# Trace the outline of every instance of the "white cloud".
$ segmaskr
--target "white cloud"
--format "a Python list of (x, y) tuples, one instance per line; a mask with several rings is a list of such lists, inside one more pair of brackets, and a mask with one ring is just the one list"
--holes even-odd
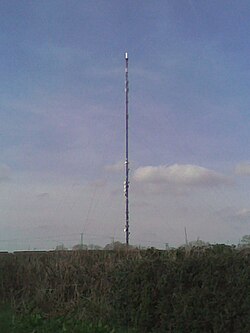
[(250, 218), (250, 209), (244, 208), (236, 212), (235, 216), (241, 219), (243, 219)]
[(244, 208), (240, 209), (235, 207), (229, 206), (227, 206), (217, 211), (216, 214), (219, 218), (224, 220), (228, 222), (238, 223), (240, 221), (245, 220), (250, 218), (250, 209), (248, 208)]
[(243, 162), (245, 163), (240, 163), (236, 166), (235, 171), (236, 174), (242, 176), (250, 176), (250, 162)]
[(213, 170), (208, 169), (200, 166), (185, 164), (187, 165), (177, 164), (172, 165), (148, 166), (137, 168), (134, 173), (134, 179), (139, 182), (149, 183), (154, 184), (170, 184), (178, 186), (193, 187), (207, 187), (216, 186), (224, 184), (228, 184), (231, 182), (229, 178)]

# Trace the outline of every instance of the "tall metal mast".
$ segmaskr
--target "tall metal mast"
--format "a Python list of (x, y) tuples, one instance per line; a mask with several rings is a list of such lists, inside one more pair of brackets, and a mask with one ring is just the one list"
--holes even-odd
[(129, 229), (129, 157), (128, 150), (129, 146), (128, 137), (128, 120), (129, 116), (128, 111), (128, 95), (129, 91), (128, 78), (128, 54), (126, 51), (125, 56), (125, 179), (124, 184), (125, 204), (125, 227), (124, 232), (125, 230), (126, 244), (128, 247), (129, 243), (129, 234), (130, 236)]

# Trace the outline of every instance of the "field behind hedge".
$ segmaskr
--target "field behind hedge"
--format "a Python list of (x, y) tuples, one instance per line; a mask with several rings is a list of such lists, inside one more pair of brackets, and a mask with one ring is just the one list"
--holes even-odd
[(18, 313), (39, 313), (48, 318), (60, 316), (71, 317), (88, 322), (108, 324), (113, 326), (134, 328), (136, 332), (200, 332), (228, 332), (250, 333), (250, 253), (249, 249), (238, 250), (233, 247), (221, 245), (217, 245), (207, 248), (178, 249), (166, 251), (155, 250), (91, 251), (25, 252), (0, 255), (0, 299), (10, 302)]

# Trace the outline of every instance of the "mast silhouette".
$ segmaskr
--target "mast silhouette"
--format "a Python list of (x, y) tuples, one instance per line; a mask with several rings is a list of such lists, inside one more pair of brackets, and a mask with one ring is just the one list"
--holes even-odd
[(128, 109), (128, 95), (129, 91), (128, 76), (128, 54), (129, 53), (125, 52), (125, 179), (124, 183), (125, 205), (125, 237), (127, 247), (129, 244), (129, 234), (130, 236), (129, 228), (129, 149), (128, 130), (129, 130), (128, 123), (129, 114)]

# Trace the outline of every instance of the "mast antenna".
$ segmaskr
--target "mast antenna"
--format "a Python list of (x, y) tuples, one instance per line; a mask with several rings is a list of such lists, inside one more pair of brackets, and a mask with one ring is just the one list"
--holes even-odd
[(129, 154), (128, 150), (129, 146), (128, 135), (128, 120), (129, 116), (128, 109), (128, 95), (129, 91), (128, 72), (128, 54), (129, 53), (125, 52), (125, 179), (124, 183), (125, 205), (125, 230), (124, 228), (125, 233), (126, 245), (129, 246), (129, 234), (130, 236), (129, 227)]

